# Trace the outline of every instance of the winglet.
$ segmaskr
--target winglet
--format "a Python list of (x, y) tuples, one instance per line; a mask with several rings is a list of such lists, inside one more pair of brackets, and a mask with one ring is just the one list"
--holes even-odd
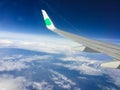
[(47, 28), (53, 31), (56, 29), (52, 21), (49, 17), (45, 10), (42, 10), (43, 17)]

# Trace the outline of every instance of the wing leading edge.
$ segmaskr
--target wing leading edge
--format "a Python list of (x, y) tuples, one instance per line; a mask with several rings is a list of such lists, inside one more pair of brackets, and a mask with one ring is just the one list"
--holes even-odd
[(116, 68), (120, 69), (120, 46), (118, 45), (116, 45), (109, 43), (104, 42), (91, 39), (89, 39), (85, 37), (80, 36), (67, 32), (64, 31), (56, 28), (52, 21), (47, 14), (45, 10), (42, 10), (42, 12), (46, 26), (48, 29), (66, 38), (70, 39), (74, 41), (82, 44), (86, 47), (87, 47), (92, 50), (97, 51), (101, 53), (107, 54), (108, 55), (114, 58), (115, 60), (116, 61), (108, 62), (101, 64), (102, 67), (115, 68)]

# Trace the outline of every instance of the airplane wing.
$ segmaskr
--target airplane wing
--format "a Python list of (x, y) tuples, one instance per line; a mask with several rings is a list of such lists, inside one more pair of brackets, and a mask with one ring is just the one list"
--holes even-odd
[(57, 28), (56, 28), (52, 21), (48, 15), (45, 10), (42, 10), (43, 17), (47, 28), (52, 31), (64, 37), (72, 40), (85, 46), (85, 48), (82, 47), (83, 52), (86, 48), (89, 52), (97, 52), (106, 54), (114, 58), (114, 61), (106, 62), (100, 65), (103, 67), (114, 68), (120, 69), (120, 47), (119, 45), (115, 45), (110, 43), (102, 42), (104, 41), (99, 41), (91, 39), (81, 36), (77, 35), (67, 32), (63, 31), (65, 30), (61, 30)]

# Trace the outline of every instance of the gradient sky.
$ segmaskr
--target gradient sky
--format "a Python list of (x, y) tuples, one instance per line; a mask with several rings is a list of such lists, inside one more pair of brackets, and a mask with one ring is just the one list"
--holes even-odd
[(54, 33), (46, 29), (41, 13), (41, 9), (45, 9), (48, 13), (49, 15), (52, 19), (56, 26), (56, 27), (60, 28), (65, 31), (67, 31), (78, 34), (84, 36), (95, 38), (120, 39), (120, 1), (118, 0), (0, 0), (0, 31), (2, 32), (7, 31), (5, 32), (25, 33), (29, 34), (46, 35), (55, 35)]

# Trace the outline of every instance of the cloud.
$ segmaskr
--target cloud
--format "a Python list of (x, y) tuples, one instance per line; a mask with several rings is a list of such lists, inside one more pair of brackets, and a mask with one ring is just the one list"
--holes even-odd
[(87, 80), (87, 77), (83, 77), (79, 76), (78, 78), (80, 79)]
[(106, 72), (105, 73), (109, 75), (111, 78), (110, 82), (114, 83), (115, 84), (120, 87), (120, 70), (114, 69), (108, 69), (104, 71)]
[(19, 60), (20, 59), (24, 56), (21, 55), (14, 55), (10, 56), (1, 56), (0, 65), (0, 71), (8, 71), (19, 70), (24, 69), (29, 67), (24, 63)]
[(13, 45), (13, 42), (9, 40), (5, 39), (1, 39), (3, 40), (0, 40), (0, 47), (9, 47)]
[(26, 89), (27, 85), (27, 82), (25, 78), (23, 77), (14, 77), (10, 75), (3, 75), (1, 76), (0, 77), (0, 90), (28, 90)]
[(61, 42), (55, 43), (51, 41), (36, 42), (32, 41), (34, 42), (30, 41), (20, 41), (6, 40), (0, 40), (0, 47), (3, 48), (9, 47), (10, 48), (18, 48), (32, 50), (44, 52), (51, 53), (59, 53), (64, 52), (70, 50), (71, 50), (71, 46), (67, 46), (69, 45), (66, 43), (61, 43), (63, 42), (59, 43)]
[(48, 60), (49, 58), (49, 61), (52, 57), (52, 55), (41, 55), (43, 56), (39, 55), (36, 55), (32, 56), (20, 59), (20, 62), (30, 62), (35, 61)]
[[(21, 34), (5, 33), (1, 33), (0, 37), (4, 37), (6, 39), (0, 39), (0, 48), (6, 47), (13, 48), (20, 48), (25, 49), (38, 51), (43, 52), (59, 54), (64, 54), (68, 56), (59, 58), (58, 59), (68, 63), (54, 63), (54, 65), (55, 65), (67, 68), (71, 70), (79, 71), (80, 74), (95, 75), (101, 75), (105, 74), (109, 77), (111, 78), (109, 82), (111, 82), (117, 85), (118, 86), (120, 86), (120, 72), (119, 70), (111, 69), (103, 69), (99, 67), (101, 61), (91, 59), (86, 57), (73, 55), (72, 57), (71, 54), (68, 52), (71, 52), (71, 47), (78, 46), (80, 45), (78, 44), (73, 44), (73, 42), (63, 39), (57, 39), (52, 37), (40, 36), (26, 35)], [(2, 57), (0, 61), (0, 71), (6, 71), (19, 70), (24, 69), (29, 67), (29, 65), (27, 64), (25, 63), (29, 63), (33, 61), (47, 60), (55, 57), (47, 55), (43, 56), (35, 55), (34, 56), (26, 57), (19, 55), (21, 56), (16, 56)], [(55, 71), (51, 71), (52, 75), (52, 80), (61, 87), (65, 89), (70, 88), (71, 88), (72, 85), (75, 85), (75, 83), (73, 82), (65, 76)], [(34, 88), (39, 88), (43, 82), (34, 82)], [(14, 61), (15, 58), (18, 61)], [(84, 78), (79, 78), (82, 79), (86, 79)], [(15, 90), (19, 90), (17, 89), (12, 89)], [(45, 81), (44, 82), (45, 84)], [(48, 85), (49, 87), (49, 84)]]
[(75, 86), (74, 90), (82, 90), (80, 88), (76, 87)]
[(4, 56), (0, 56), (0, 57), (2, 61), (6, 61), (15, 59), (19, 59), (23, 57), (23, 55), (18, 54), (20, 55), (16, 54), (18, 55), (14, 55)]
[(111, 86), (108, 87), (103, 85), (98, 85), (98, 87), (102, 90), (119, 90), (115, 88), (114, 88)]
[(70, 61), (79, 62), (83, 62), (86, 63), (84, 62), (91, 64), (93, 64), (97, 62), (96, 60), (93, 60), (87, 57), (79, 56), (67, 56), (60, 58), (60, 60), (65, 61)]
[[(70, 56), (66, 56), (62, 58), (58, 58), (61, 60), (65, 62), (67, 61), (67, 63), (54, 63), (54, 65), (55, 65), (67, 68), (71, 70), (79, 71), (80, 74), (85, 74), (94, 76), (93, 75), (99, 76), (106, 75), (107, 75), (109, 79), (108, 83), (109, 82), (110, 82), (118, 86), (119, 88), (120, 86), (120, 70), (116, 69), (109, 69), (101, 68), (100, 65), (102, 62), (99, 60), (94, 60), (87, 57), (79, 56), (72, 56), (68, 57)], [(77, 78), (84, 79), (88, 79), (85, 77), (79, 77)], [(113, 88), (109, 90), (114, 90), (114, 88), (110, 87)]]
[(69, 56), (71, 57), (67, 56), (63, 58), (60, 58), (60, 60), (69, 62), (73, 62), (71, 63), (66, 64), (60, 63), (55, 63), (55, 65), (60, 66), (67, 68), (71, 70), (75, 70), (80, 72), (80, 74), (96, 75), (102, 75), (103, 74), (101, 68), (100, 70), (99, 63), (101, 62), (94, 60), (93, 60), (87, 57), (79, 56), (74, 57), (76, 56)]
[(52, 78), (51, 78), (54, 82), (56, 84), (60, 87), (65, 89), (69, 89), (74, 85), (76, 85), (76, 83), (72, 81), (65, 76), (55, 71), (51, 70), (49, 70), (52, 74)]
[(3, 39), (0, 39), (0, 45), (1, 49), (3, 47), (7, 47), (27, 49), (31, 50), (40, 51), (51, 53), (57, 53), (64, 52), (68, 50), (71, 50), (71, 46), (72, 47), (79, 45), (80, 44), (74, 43), (71, 41), (64, 39), (58, 38), (52, 37), (54, 36), (49, 36), (33, 35), (13, 33), (7, 32), (0, 32), (1, 37), (0, 35), (0, 37)]
[(25, 69), (30, 67), (29, 64), (25, 64), (28, 63), (30, 63), (34, 61), (49, 60), (53, 57), (50, 55), (42, 55), (44, 56), (38, 55), (28, 56), (16, 55), (12, 55), (14, 56), (9, 56), (1, 57), (0, 64), (0, 71), (9, 71), (18, 70)]
[(46, 81), (41, 81), (43, 82), (33, 82), (32, 87), (36, 90), (53, 90), (53, 85), (48, 84)]
[(19, 70), (24, 69), (29, 67), (25, 64), (21, 62), (17, 61), (0, 61), (0, 71), (8, 71)]
[(60, 66), (70, 69), (70, 70), (74, 70), (79, 71), (80, 74), (95, 75), (102, 75), (103, 74), (101, 70), (91, 66), (86, 65), (89, 63), (85, 64), (77, 64), (73, 63), (71, 64), (67, 64), (55, 63), (54, 65)]
[(36, 90), (53, 90), (53, 85), (48, 84), (48, 82), (44, 81), (44, 80), (40, 82), (38, 82), (30, 81), (23, 77), (18, 77), (20, 76), (16, 77), (15, 77), (11, 75), (3, 74), (5, 75), (0, 75), (0, 90), (30, 90), (27, 88), (31, 87)]

